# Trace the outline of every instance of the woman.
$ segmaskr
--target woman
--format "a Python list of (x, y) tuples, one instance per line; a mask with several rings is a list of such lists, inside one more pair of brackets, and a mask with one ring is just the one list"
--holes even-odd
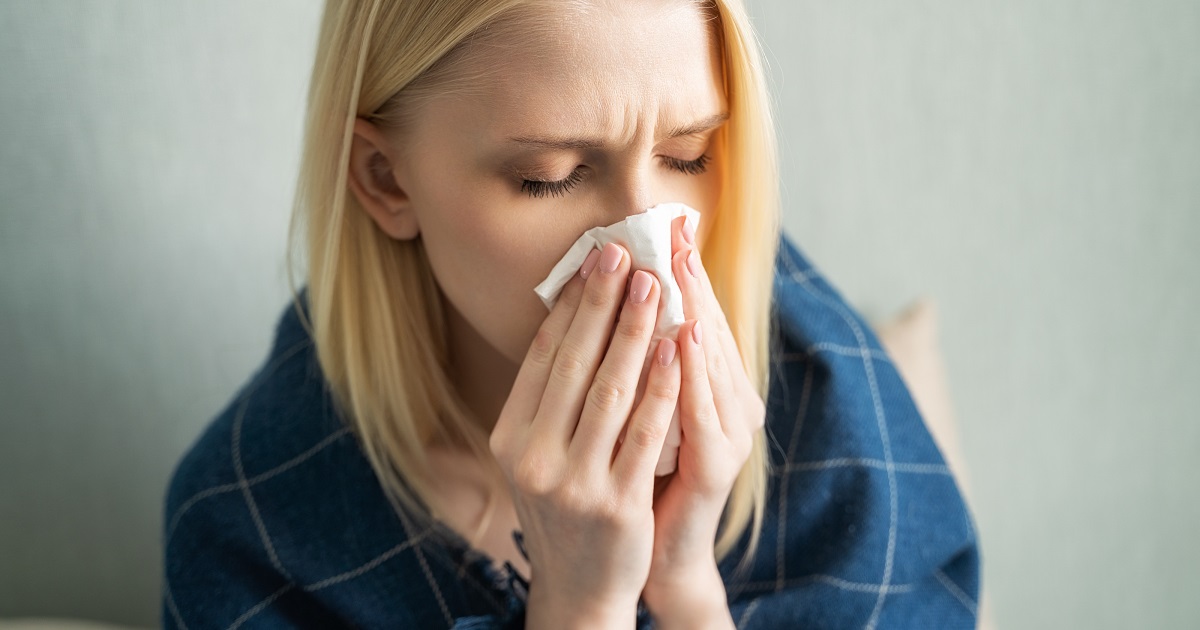
[[(280, 323), (271, 358), (179, 464), (166, 503), (164, 618), (165, 626), (572, 627), (971, 627), (979, 575), (974, 536), (958, 491), (892, 366), (865, 325), (778, 232), (773, 134), (755, 42), (741, 2), (566, 0), (330, 1), (325, 11), (312, 83), (296, 217), (306, 232), (306, 285)], [(673, 276), (681, 288), (687, 320), (676, 338), (651, 343), (662, 279), (635, 268), (619, 244), (592, 252), (549, 314), (532, 290), (583, 231), (614, 223), (663, 201), (681, 201), (702, 212), (698, 232), (682, 221), (672, 223)], [(656, 480), (654, 470), (675, 409), (683, 432), (676, 471)]]

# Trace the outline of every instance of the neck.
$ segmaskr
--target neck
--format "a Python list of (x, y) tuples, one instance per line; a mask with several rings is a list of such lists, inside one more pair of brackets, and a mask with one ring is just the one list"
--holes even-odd
[(451, 370), (450, 377), (460, 396), (480, 427), (490, 434), (507, 399), (519, 367), (505, 357), (479, 334), (444, 297), (443, 303), (447, 326), (448, 348)]

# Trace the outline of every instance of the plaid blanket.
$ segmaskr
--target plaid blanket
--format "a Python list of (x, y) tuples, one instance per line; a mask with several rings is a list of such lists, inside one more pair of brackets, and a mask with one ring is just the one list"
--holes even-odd
[[(522, 628), (527, 583), (508, 565), (497, 567), (445, 527), (422, 529), (391, 508), (356, 439), (335, 410), (319, 370), (311, 341), (290, 306), (280, 320), (270, 357), (179, 461), (168, 489), (164, 517), (164, 569), (162, 620), (165, 628), (305, 627), (480, 628)], [(785, 236), (778, 249), (767, 431), (773, 469), (761, 541), (748, 573), (733, 576), (741, 546), (719, 565), (737, 628), (974, 628), (979, 584), (979, 556), (972, 521), (958, 489), (895, 368), (866, 323)], [(651, 617), (641, 608), (637, 626), (653, 627)]]

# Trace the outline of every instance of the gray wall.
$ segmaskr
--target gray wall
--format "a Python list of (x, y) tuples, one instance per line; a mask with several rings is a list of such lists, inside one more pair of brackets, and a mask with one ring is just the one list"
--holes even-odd
[(851, 301), (867, 312), (887, 313), (920, 292), (940, 300), (949, 381), (960, 419), (984, 555), (986, 583), (1000, 628), (1200, 628), (1200, 546), (1192, 536), (1200, 526), (1200, 395), (1200, 5), (1196, 0), (960, 0), (931, 2), (779, 0), (754, 4), (774, 64), (790, 228)]
[[(921, 293), (933, 296), (942, 308), (943, 343), (971, 472), (973, 505), (984, 542), (985, 578), (1000, 628), (1193, 626), (1200, 622), (1200, 547), (1187, 535), (1200, 526), (1198, 398), (1200, 335), (1191, 325), (1200, 302), (1200, 2), (1164, 0), (965, 0), (930, 2), (757, 0), (750, 5), (768, 48), (783, 156), (787, 228), (849, 298), (869, 315), (885, 316)], [(149, 625), (157, 621), (161, 492), (174, 461), (261, 359), (286, 295), (283, 248), (319, 3), (314, 0), (183, 2), (5, 2), (0, 5), (0, 398), (0, 615), (70, 615)]]
[(317, 2), (33, 1), (0, 0), (0, 401), (0, 615), (73, 615), (154, 626), (159, 603), (161, 506), (166, 481), (178, 457), (263, 358), (287, 295), (283, 254), (319, 9)]

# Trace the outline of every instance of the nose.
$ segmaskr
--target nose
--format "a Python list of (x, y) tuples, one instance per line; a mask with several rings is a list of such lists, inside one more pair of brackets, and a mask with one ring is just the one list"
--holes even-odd
[(647, 161), (630, 168), (623, 172), (620, 177), (614, 178), (605, 200), (608, 211), (616, 216), (615, 221), (644, 212), (656, 203), (658, 193), (651, 164)]

